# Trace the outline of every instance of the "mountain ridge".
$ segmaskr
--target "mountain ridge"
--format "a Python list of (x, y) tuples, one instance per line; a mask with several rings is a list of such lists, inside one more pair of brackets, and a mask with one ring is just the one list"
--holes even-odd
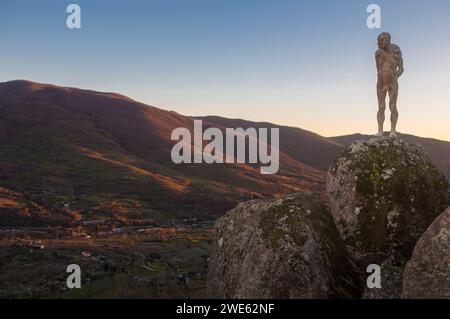
[[(219, 216), (238, 202), (249, 199), (275, 196), (297, 191), (323, 192), (324, 173), (281, 153), (282, 162), (279, 175), (262, 176), (254, 165), (235, 164), (225, 165), (176, 165), (170, 161), (170, 152), (174, 142), (170, 139), (172, 130), (178, 127), (192, 128), (195, 119), (140, 103), (119, 95), (43, 84), (25, 81), (0, 83), (0, 186), (9, 191), (3, 192), (0, 209), (20, 215), (25, 210), (17, 199), (19, 194), (26, 196), (39, 197), (41, 205), (46, 211), (68, 209), (72, 210), (83, 217), (100, 218), (106, 217), (137, 220), (144, 219), (166, 222), (174, 218), (195, 217), (209, 219)], [(16, 195), (13, 199), (6, 197), (12, 192)], [(102, 209), (106, 204), (109, 208), (106, 213)]]
[[(0, 188), (0, 211), (7, 212), (0, 220), (0, 225), (11, 225), (16, 215), (18, 224), (46, 224), (49, 216), (56, 215), (61, 220), (110, 218), (125, 223), (146, 222), (166, 223), (173, 219), (192, 217), (203, 219), (216, 219), (239, 202), (254, 198), (270, 198), (300, 191), (316, 193), (325, 200), (325, 173), (331, 163), (343, 150), (346, 144), (364, 135), (354, 135), (330, 138), (299, 128), (282, 126), (266, 122), (254, 122), (241, 119), (229, 119), (217, 116), (186, 116), (135, 101), (123, 95), (19, 80), (0, 83)], [(257, 165), (234, 164), (196, 165), (192, 164), (176, 165), (170, 161), (170, 151), (175, 142), (170, 139), (172, 130), (179, 127), (193, 128), (194, 119), (202, 119), (205, 127), (280, 128), (280, 170), (278, 175), (262, 176)], [(450, 143), (407, 136), (419, 143), (429, 144), (430, 156), (450, 177)], [(33, 206), (39, 208), (34, 215)]]

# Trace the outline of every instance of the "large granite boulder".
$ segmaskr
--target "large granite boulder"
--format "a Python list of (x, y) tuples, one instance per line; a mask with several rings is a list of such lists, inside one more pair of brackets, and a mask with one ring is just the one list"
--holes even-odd
[(406, 264), (403, 281), (403, 297), (414, 299), (450, 299), (450, 206), (443, 214), (438, 217), (421, 237), (414, 250), (412, 259)]
[(327, 187), (331, 203), (331, 210), (337, 226), (353, 257), (364, 267), (370, 263), (376, 263), (380, 265), (387, 260), (394, 266), (403, 266), (410, 258), (418, 239), (433, 221), (450, 203), (449, 183), (445, 176), (433, 165), (421, 147), (399, 139), (383, 138), (376, 137), (368, 140), (353, 142), (333, 164), (329, 170), (327, 180)]
[(361, 278), (358, 277), (356, 268), (349, 260), (347, 252), (340, 238), (332, 217), (328, 209), (319, 199), (307, 194), (297, 194), (274, 200), (256, 200), (240, 204), (216, 222), (208, 268), (207, 283), (208, 296), (212, 298), (358, 298), (361, 294)]

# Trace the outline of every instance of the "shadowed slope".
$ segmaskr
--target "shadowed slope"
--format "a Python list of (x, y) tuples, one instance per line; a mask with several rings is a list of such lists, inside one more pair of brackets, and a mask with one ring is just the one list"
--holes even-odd
[[(257, 166), (239, 164), (223, 165), (176, 165), (171, 162), (170, 152), (174, 142), (170, 140), (172, 130), (178, 127), (193, 128), (192, 118), (139, 103), (121, 95), (69, 88), (23, 81), (0, 83), (0, 185), (21, 193), (37, 196), (48, 209), (68, 206), (74, 210), (87, 213), (108, 202), (120, 203), (135, 212), (137, 206), (143, 218), (152, 218), (160, 222), (168, 222), (172, 218), (194, 216), (206, 219), (215, 218), (242, 200), (258, 197), (269, 197), (301, 190), (322, 193), (324, 173), (298, 161), (294, 156), (282, 153), (280, 174), (273, 176), (261, 176)], [(205, 127), (212, 125), (205, 122)]]

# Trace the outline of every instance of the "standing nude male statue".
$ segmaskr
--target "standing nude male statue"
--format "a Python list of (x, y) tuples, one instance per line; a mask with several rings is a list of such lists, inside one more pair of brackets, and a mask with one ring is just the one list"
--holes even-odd
[(391, 43), (391, 35), (388, 33), (381, 33), (378, 38), (378, 46), (379, 48), (376, 53), (376, 62), (378, 74), (377, 92), (378, 98), (379, 110), (377, 115), (378, 123), (378, 136), (383, 136), (383, 127), (385, 119), (386, 99), (387, 93), (389, 93), (389, 106), (391, 113), (391, 130), (390, 137), (397, 137), (396, 128), (398, 117), (397, 105), (398, 89), (398, 78), (404, 73), (403, 60), (401, 49), (396, 45)]

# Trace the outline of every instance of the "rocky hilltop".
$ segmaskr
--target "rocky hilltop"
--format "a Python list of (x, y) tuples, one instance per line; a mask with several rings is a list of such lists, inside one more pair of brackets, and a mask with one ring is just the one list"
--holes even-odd
[[(440, 170), (433, 165), (422, 147), (400, 139), (380, 138), (372, 138), (351, 143), (334, 162), (328, 171), (327, 186), (330, 202), (330, 209), (319, 199), (312, 195), (298, 194), (271, 201), (253, 201), (241, 204), (218, 221), (215, 228), (208, 273), (208, 290), (212, 297), (228, 298), (400, 298), (402, 293), (404, 265), (411, 259), (415, 245), (421, 236), (433, 222), (450, 204), (449, 182)], [(406, 279), (413, 283), (413, 278), (420, 278), (420, 270), (428, 256), (420, 243), (409, 266)], [(382, 288), (378, 289), (365, 288), (366, 269), (369, 264), (381, 265)], [(439, 237), (449, 233), (429, 230), (425, 235), (431, 238), (422, 246), (436, 246)], [(445, 245), (437, 247), (439, 254), (450, 255), (450, 248)], [(409, 287), (405, 296), (413, 296)], [(440, 258), (434, 253), (431, 260)], [(440, 228), (445, 229), (441, 222), (437, 221)], [(406, 287), (416, 284), (409, 283)]]
[(380, 264), (384, 270), (384, 291), (378, 291), (376, 296), (369, 293), (368, 297), (399, 297), (401, 290), (401, 282), (403, 267), (411, 257), (415, 245), (420, 237), (434, 220), (450, 203), (449, 183), (444, 175), (433, 165), (423, 149), (416, 145), (400, 139), (380, 138), (373, 138), (352, 143), (334, 163), (329, 170), (327, 178), (327, 189), (330, 197), (332, 213), (339, 231), (351, 254), (354, 261), (359, 264), (361, 271), (365, 271), (368, 264)]
[(327, 189), (329, 193), (334, 218), (344, 240), (359, 260), (366, 255), (380, 255), (381, 261), (390, 256), (394, 262), (403, 263), (408, 260), (419, 237), (433, 221), (450, 203), (449, 183), (445, 177), (431, 162), (421, 147), (402, 140), (386, 138), (373, 138), (368, 140), (355, 142), (349, 146), (330, 168), (327, 179)]

